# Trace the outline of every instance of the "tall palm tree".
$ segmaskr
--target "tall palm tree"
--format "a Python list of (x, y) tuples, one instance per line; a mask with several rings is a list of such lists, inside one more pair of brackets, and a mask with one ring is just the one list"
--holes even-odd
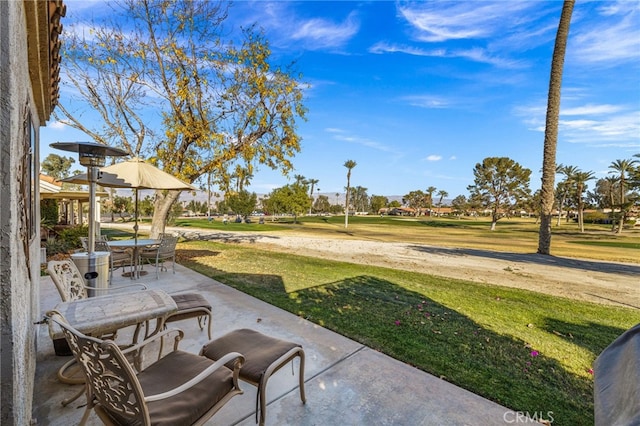
[(440, 210), (442, 203), (443, 198), (448, 196), (449, 195), (447, 191), (443, 190), (439, 190), (437, 194), (439, 196), (438, 207), (438, 217), (440, 214)]
[(351, 173), (352, 169), (358, 164), (352, 160), (347, 160), (343, 165), (348, 169), (347, 176), (346, 196), (345, 205), (345, 228), (348, 228), (349, 202), (350, 182)]
[[(315, 184), (319, 183), (319, 180), (317, 179), (309, 179), (308, 182), (310, 185), (310, 190), (309, 195), (313, 205), (313, 193), (315, 185)], [(309, 214), (311, 214), (312, 210), (312, 205), (309, 209)]]
[(586, 182), (596, 177), (592, 171), (585, 172), (581, 171), (576, 171), (573, 175), (573, 181), (576, 187), (577, 206), (578, 212), (578, 221), (580, 232), (584, 232), (584, 220), (583, 222), (584, 202), (583, 195), (586, 188)]
[(556, 168), (556, 173), (563, 174), (565, 177), (563, 181), (559, 182), (557, 190), (558, 194), (558, 213), (557, 226), (560, 226), (561, 222), (561, 218), (565, 202), (570, 190), (574, 183), (574, 176), (579, 170), (576, 166), (572, 166), (560, 164)]
[(617, 180), (619, 185), (620, 195), (620, 217), (617, 234), (622, 232), (627, 207), (626, 204), (626, 191), (627, 175), (632, 172), (637, 161), (635, 160), (616, 160), (608, 167), (613, 170), (609, 173), (619, 173)]
[(562, 78), (565, 54), (572, 13), (576, 0), (565, 0), (563, 6), (555, 42), (551, 66), (550, 80), (547, 107), (542, 174), (540, 223), (537, 253), (549, 255), (551, 246), (551, 225), (555, 191), (556, 153), (561, 93)]
[(437, 187), (431, 186), (427, 188), (425, 192), (427, 193), (427, 201), (429, 213), (430, 216), (431, 214), (432, 207), (433, 201), (433, 193), (438, 189), (436, 188)]

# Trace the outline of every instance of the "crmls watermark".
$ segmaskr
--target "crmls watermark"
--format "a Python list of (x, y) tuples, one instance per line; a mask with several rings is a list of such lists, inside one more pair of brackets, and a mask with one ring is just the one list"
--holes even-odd
[(542, 412), (543, 411), (533, 412), (526, 412), (518, 411), (516, 412), (507, 412), (503, 414), (503, 419), (506, 423), (513, 424), (544, 424), (549, 425), (553, 423), (554, 419), (552, 411)]

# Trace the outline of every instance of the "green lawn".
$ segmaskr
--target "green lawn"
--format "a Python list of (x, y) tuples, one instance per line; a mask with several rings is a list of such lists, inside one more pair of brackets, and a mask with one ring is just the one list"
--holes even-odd
[[(593, 377), (590, 371), (595, 357), (620, 334), (640, 321), (640, 311), (575, 301), (527, 291), (450, 279), (421, 274), (258, 250), (247, 245), (195, 241), (178, 244), (179, 263), (274, 305), (282, 308), (517, 411), (553, 412), (554, 424), (563, 425), (593, 424)], [(301, 225), (283, 224), (277, 226), (291, 227), (336, 226), (319, 221)], [(399, 229), (431, 227), (427, 224), (405, 222)], [(374, 235), (375, 231), (354, 229), (355, 233)], [(436, 229), (451, 227), (443, 221)], [(480, 225), (470, 223), (472, 230)], [(508, 233), (523, 232), (503, 230)]]

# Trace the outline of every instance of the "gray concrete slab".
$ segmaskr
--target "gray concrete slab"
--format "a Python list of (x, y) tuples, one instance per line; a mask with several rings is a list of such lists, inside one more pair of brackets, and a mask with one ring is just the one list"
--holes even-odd
[[(301, 343), (306, 353), (305, 376), (307, 403), (301, 404), (298, 386), (298, 359), (294, 360), (293, 368), (286, 366), (270, 378), (267, 390), (267, 425), (489, 425), (508, 424), (510, 410), (366, 347), (352, 340), (254, 298), (177, 264), (175, 274), (163, 271), (156, 281), (153, 266), (145, 268), (150, 272), (139, 280), (151, 288), (164, 290), (170, 293), (193, 291), (199, 292), (210, 301), (213, 307), (213, 339), (237, 328), (250, 328), (275, 337)], [(56, 379), (56, 370), (69, 358), (56, 356), (45, 325), (39, 332), (34, 417), (40, 425), (65, 426), (79, 423), (83, 411), (84, 397), (66, 407), (61, 407), (61, 401), (75, 393), (81, 387), (62, 384)], [(244, 394), (234, 398), (206, 424), (255, 425), (256, 388), (243, 382)], [(199, 330), (195, 319), (170, 324), (185, 331), (185, 338), (180, 344), (181, 349), (196, 353), (208, 339), (206, 331)], [(61, 301), (49, 276), (41, 279), (41, 309), (43, 313)], [(116, 273), (114, 283), (123, 284), (132, 282)], [(88, 425), (102, 424), (93, 413)], [(130, 329), (119, 334), (125, 340)]]

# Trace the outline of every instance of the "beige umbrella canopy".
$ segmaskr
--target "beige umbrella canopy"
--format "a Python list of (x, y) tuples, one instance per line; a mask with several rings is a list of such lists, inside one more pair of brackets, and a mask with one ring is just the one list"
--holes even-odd
[[(96, 184), (105, 187), (130, 188), (135, 189), (135, 226), (134, 224), (135, 237), (137, 240), (138, 223), (138, 189), (179, 190), (195, 190), (195, 187), (163, 171), (139, 158), (134, 158), (129, 160), (101, 168)], [(61, 180), (70, 183), (84, 184), (88, 183), (87, 174), (82, 174)]]
[[(101, 186), (106, 187), (145, 189), (174, 190), (195, 190), (196, 188), (163, 171), (139, 158), (134, 158), (129, 160), (101, 168), (96, 183)], [(83, 184), (88, 183), (87, 175), (84, 173), (61, 180), (64, 182)]]
[[(139, 158), (134, 158), (129, 160), (99, 169), (103, 172), (115, 175), (118, 180), (121, 179), (128, 184), (131, 188), (142, 189), (177, 190), (196, 190), (194, 186), (180, 180), (174, 176), (169, 174), (146, 162)], [(100, 184), (100, 179), (97, 183)]]

